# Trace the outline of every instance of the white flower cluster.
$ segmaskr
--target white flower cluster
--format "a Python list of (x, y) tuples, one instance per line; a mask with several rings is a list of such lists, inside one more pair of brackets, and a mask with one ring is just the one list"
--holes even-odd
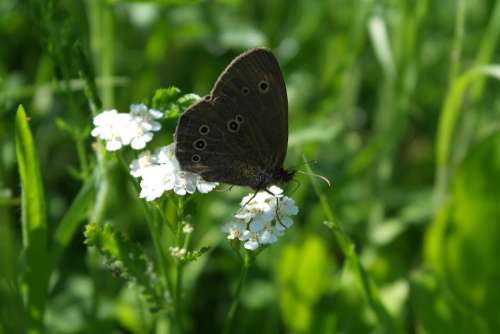
[(174, 258), (181, 260), (185, 257), (187, 253), (186, 249), (176, 246), (172, 247), (169, 247), (169, 251), (171, 256)]
[(290, 216), (298, 214), (298, 208), (292, 198), (283, 195), (283, 190), (275, 186), (268, 188), (269, 192), (261, 191), (256, 194), (250, 194), (244, 197), (241, 202), (241, 208), (235, 216), (236, 222), (226, 223), (221, 229), (228, 234), (227, 239), (237, 239), (244, 242), (244, 248), (251, 250), (255, 250), (261, 246), (274, 243), (284, 232), (289, 227), (294, 223)]
[(95, 128), (91, 131), (92, 136), (104, 140), (108, 151), (115, 151), (120, 149), (124, 146), (130, 145), (133, 149), (138, 150), (143, 149), (146, 145), (153, 137), (153, 132), (161, 130), (161, 124), (156, 120), (163, 117), (163, 113), (157, 110), (149, 109), (143, 104), (131, 104), (129, 113), (118, 113), (115, 109), (103, 112), (97, 115), (93, 121)]
[(185, 234), (190, 234), (194, 231), (194, 227), (190, 224), (187, 223), (183, 224), (182, 232)]
[(175, 156), (175, 148), (174, 143), (160, 148), (152, 154), (148, 151), (141, 154), (138, 159), (134, 160), (130, 165), (131, 175), (137, 178), (141, 178), (140, 184), (141, 190), (139, 196), (147, 201), (151, 201), (161, 196), (164, 192), (172, 190), (178, 195), (182, 195), (191, 194), (198, 190), (201, 193), (207, 193), (214, 189), (219, 183), (205, 181), (197, 174), (181, 170), (179, 163)]

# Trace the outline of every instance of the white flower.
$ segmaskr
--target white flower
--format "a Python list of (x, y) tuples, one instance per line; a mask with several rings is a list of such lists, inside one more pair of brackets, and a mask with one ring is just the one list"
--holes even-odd
[(132, 161), (132, 162), (129, 166), (131, 175), (134, 177), (138, 177), (142, 176), (143, 173), (146, 168), (154, 164), (154, 158), (149, 151), (146, 151), (140, 154), (138, 159)]
[(115, 151), (120, 149), (124, 146), (130, 145), (134, 150), (143, 149), (146, 145), (153, 137), (153, 132), (157, 131), (161, 129), (161, 124), (154, 119), (160, 119), (163, 115), (160, 111), (149, 109), (143, 104), (134, 104), (130, 106), (130, 113), (119, 113), (115, 110), (105, 111), (96, 116), (93, 121), (95, 126), (91, 133), (93, 136), (106, 141), (106, 149), (109, 151)]
[(184, 234), (190, 234), (192, 233), (194, 229), (192, 225), (188, 223), (185, 223), (182, 230)]
[(132, 125), (130, 129), (131, 135), (132, 133), (131, 147), (136, 150), (143, 149), (149, 141), (151, 141), (153, 137), (153, 132), (159, 131), (161, 128), (161, 124), (154, 119), (160, 119), (164, 115), (160, 111), (152, 109), (148, 109), (144, 104), (132, 104), (130, 107), (130, 115), (132, 119)]
[(292, 199), (283, 195), (283, 191), (279, 187), (273, 186), (267, 190), (245, 196), (242, 200), (240, 210), (235, 214), (235, 218), (240, 221), (227, 224), (223, 227), (223, 231), (228, 233), (228, 239), (238, 239), (245, 242), (244, 247), (250, 250), (254, 250), (263, 245), (267, 245), (276, 242), (281, 235), (283, 235), (285, 230), (293, 224), (292, 216), (298, 214), (298, 208)]
[(192, 194), (197, 190), (202, 193), (206, 193), (214, 189), (218, 184), (214, 182), (208, 182), (202, 179), (198, 174), (182, 171), (178, 162), (175, 156), (175, 144), (171, 144), (160, 148), (153, 154), (147, 152), (140, 155), (138, 159), (133, 161), (130, 165), (132, 176), (141, 178), (140, 184), (141, 188), (140, 197), (150, 201), (160, 197), (165, 192), (172, 190), (178, 195)]
[(163, 113), (158, 110), (153, 109), (149, 109), (143, 104), (132, 104), (130, 107), (130, 114), (139, 125), (148, 131), (159, 131), (161, 128), (161, 124), (154, 120), (163, 118)]
[(169, 247), (169, 249), (170, 253), (173, 258), (182, 259), (187, 253), (186, 249), (175, 246), (176, 247)]
[(96, 116), (93, 121), (95, 128), (92, 130), (91, 135), (100, 139), (106, 141), (106, 149), (109, 151), (114, 151), (119, 150), (122, 146), (129, 145), (131, 141), (131, 137), (129, 133), (131, 118), (129, 114), (119, 113), (113, 109), (114, 110), (105, 111)]
[(197, 175), (198, 177), (196, 181), (196, 187), (199, 193), (207, 193), (213, 190), (218, 184), (217, 182), (208, 182), (204, 180), (201, 176)]
[(232, 240), (237, 239), (241, 240), (245, 240), (248, 238), (244, 238), (243, 235), (247, 232), (246, 228), (246, 224), (245, 224), (241, 222), (232, 222), (228, 223), (225, 223), (222, 227), (222, 231), (228, 234), (227, 239)]
[(174, 186), (174, 192), (179, 195), (185, 195), (189, 193), (190, 194), (194, 193), (196, 190), (196, 184), (197, 178), (193, 174), (193, 173), (186, 172), (179, 170), (176, 174), (176, 176)]
[(271, 224), (267, 224), (264, 228), (259, 235), (259, 242), (262, 244), (271, 244), (277, 241), (278, 236), (279, 236), (276, 232), (275, 226), (272, 226)]
[(246, 231), (245, 234), (245, 239), (247, 240), (244, 244), (244, 248), (250, 250), (256, 250), (259, 246), (259, 235), (258, 233)]
[(144, 169), (142, 176), (142, 179), (140, 183), (141, 190), (140, 194), (140, 198), (143, 198), (147, 201), (151, 201), (161, 196), (165, 192), (173, 189), (175, 181), (175, 176), (174, 171), (170, 169), (168, 165), (153, 165)]
[(293, 224), (293, 220), (289, 217), (297, 214), (299, 210), (295, 203), (292, 199), (287, 197), (283, 197), (280, 202), (278, 209), (278, 215), (280, 223), (279, 225), (284, 229), (289, 227)]

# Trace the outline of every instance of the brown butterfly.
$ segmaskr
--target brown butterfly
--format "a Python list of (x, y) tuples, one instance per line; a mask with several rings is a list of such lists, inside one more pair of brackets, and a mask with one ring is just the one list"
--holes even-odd
[(207, 181), (227, 183), (233, 185), (249, 186), (256, 190), (265, 190), (270, 184), (287, 182), (291, 180), (295, 172), (284, 170), (283, 163), (286, 155), (288, 138), (288, 103), (285, 83), (277, 60), (270, 50), (263, 48), (254, 48), (240, 55), (231, 62), (217, 80), (210, 94), (189, 108), (180, 118), (176, 131), (176, 156), (183, 170), (199, 174)]

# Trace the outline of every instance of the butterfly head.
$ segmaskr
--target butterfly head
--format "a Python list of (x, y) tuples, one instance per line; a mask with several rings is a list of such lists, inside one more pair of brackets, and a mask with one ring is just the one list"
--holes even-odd
[(296, 171), (290, 171), (282, 168), (278, 168), (271, 171), (259, 173), (260, 175), (257, 176), (258, 180), (257, 185), (255, 188), (257, 190), (267, 189), (270, 185), (278, 183), (279, 184), (284, 184), (289, 182), (293, 177)]
[(281, 183), (286, 183), (293, 179), (294, 174), (295, 176), (295, 171), (287, 170), (281, 168), (276, 171), (274, 176), (277, 181)]

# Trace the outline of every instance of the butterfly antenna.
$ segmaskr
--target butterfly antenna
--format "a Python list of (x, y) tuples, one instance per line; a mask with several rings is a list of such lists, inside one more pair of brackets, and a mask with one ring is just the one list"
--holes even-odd
[(298, 170), (297, 173), (298, 173), (314, 177), (317, 177), (324, 181), (330, 188), (331, 186), (331, 182), (324, 176), (314, 173), (310, 172), (306, 172)]
[(290, 195), (292, 195), (298, 190), (301, 185), (302, 184), (298, 181), (294, 179), (292, 179), (289, 181), (295, 183), (295, 187), (290, 191)]
[(309, 161), (304, 161), (301, 163), (297, 165), (292, 167), (293, 170), (295, 170), (300, 167), (306, 165), (313, 164), (317, 164), (318, 162), (318, 160), (307, 160)]

